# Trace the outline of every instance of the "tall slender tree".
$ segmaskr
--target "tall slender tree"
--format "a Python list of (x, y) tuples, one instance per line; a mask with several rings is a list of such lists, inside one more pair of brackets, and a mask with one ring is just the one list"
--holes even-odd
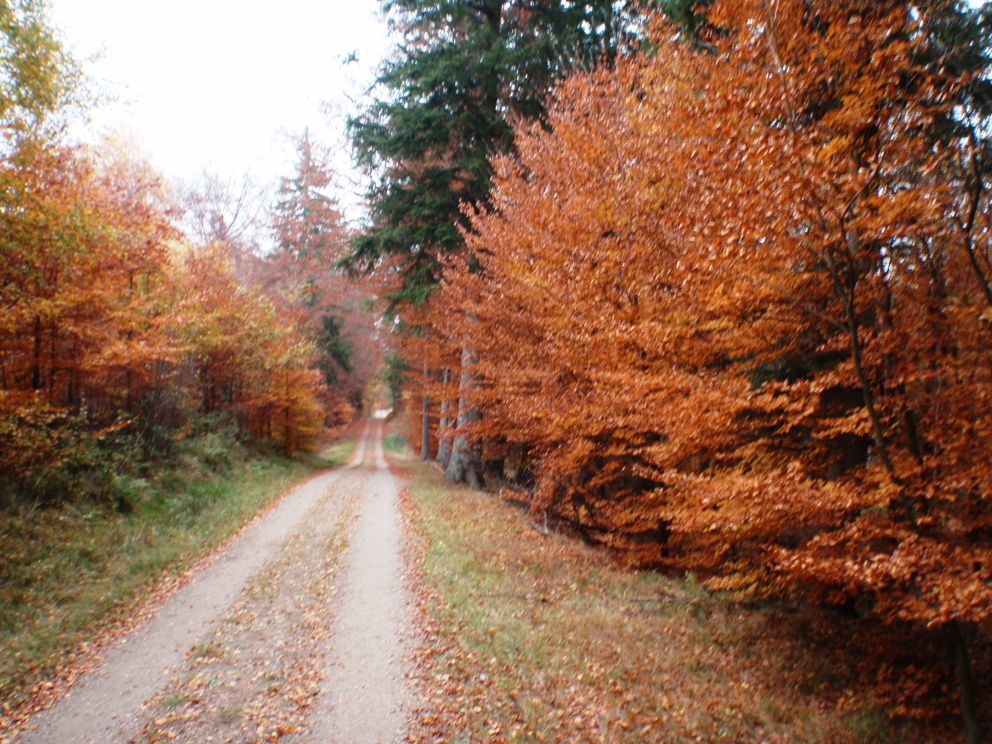
[(331, 415), (330, 425), (344, 423), (362, 403), (365, 372), (358, 373), (358, 368), (364, 369), (369, 356), (363, 337), (371, 335), (363, 305), (365, 297), (363, 288), (349, 283), (336, 265), (346, 250), (350, 231), (341, 208), (330, 192), (335, 176), (329, 164), (329, 151), (305, 131), (296, 139), (297, 159), (294, 175), (282, 179), (272, 221), (272, 231), (278, 248), (258, 266), (273, 296), (299, 316), (315, 349), (314, 365), (321, 373), (327, 388), (326, 407)]

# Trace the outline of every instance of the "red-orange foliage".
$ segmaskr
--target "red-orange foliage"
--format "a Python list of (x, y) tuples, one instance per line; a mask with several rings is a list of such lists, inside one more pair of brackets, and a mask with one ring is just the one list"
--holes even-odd
[(209, 246), (188, 251), (174, 259), (181, 277), (179, 305), (182, 320), (177, 326), (189, 351), (187, 371), (198, 383), (191, 392), (199, 395), (199, 401), (189, 402), (205, 413), (229, 410), (249, 433), (260, 439), (270, 438), (280, 443), (287, 454), (310, 447), (323, 424), (324, 412), (318, 402), (321, 387), (318, 374), (311, 369), (312, 344), (304, 339), (293, 319), (277, 312), (271, 301), (258, 290), (242, 288), (233, 274), (229, 257), (221, 246)]
[(478, 350), (479, 401), (485, 414), (477, 434), (527, 446), (536, 476), (534, 508), (556, 510), (605, 540), (633, 543), (644, 560), (702, 569), (720, 586), (746, 588), (774, 578), (835, 603), (870, 595), (880, 616), (935, 624), (986, 619), (992, 611), (990, 343), (992, 312), (981, 261), (989, 252), (988, 201), (977, 203), (978, 219), (967, 220), (972, 203), (959, 167), (970, 155), (965, 142), (937, 138), (960, 81), (935, 64), (919, 25), (927, 21), (904, 3), (749, 1), (714, 5), (711, 51), (696, 52), (656, 27), (656, 53), (607, 71), (576, 76), (560, 87), (547, 130), (520, 131), (518, 153), (498, 160), (493, 213), (475, 216), (468, 242), (482, 269), (452, 267), (436, 313), (438, 329)]
[(20, 459), (39, 465), (55, 453), (46, 450), (46, 439), (56, 434), (26, 423), (38, 414), (57, 418), (85, 414), (105, 426), (115, 419), (117, 410), (131, 411), (137, 391), (147, 386), (157, 361), (170, 357), (172, 342), (161, 333), (162, 309), (158, 303), (163, 280), (161, 269), (165, 242), (173, 233), (159, 205), (154, 203), (154, 185), (147, 180), (149, 175), (108, 160), (101, 163), (71, 149), (26, 142), (0, 165), (3, 194), (0, 311), (0, 404), (5, 419), (8, 473), (23, 474)]
[(324, 380), (323, 401), (328, 413), (328, 425), (339, 426), (348, 423), (363, 403), (364, 387), (380, 363), (371, 314), (365, 309), (366, 295), (364, 286), (349, 280), (335, 265), (344, 255), (351, 233), (339, 204), (329, 193), (334, 184), (328, 152), (312, 140), (306, 130), (297, 140), (297, 161), (293, 178), (282, 178), (272, 226), (277, 248), (255, 264), (256, 277), (284, 317), (292, 317), (314, 348), (313, 361)]
[(316, 401), (317, 384), (307, 362), (310, 348), (293, 323), (277, 317), (271, 304), (256, 292), (242, 291), (223, 262), (207, 248), (197, 253), (181, 247), (158, 176), (132, 155), (108, 147), (95, 151), (24, 140), (0, 165), (0, 458), (4, 482), (26, 491), (35, 488), (45, 473), (91, 467), (93, 438), (124, 427), (139, 436), (150, 426), (177, 428), (192, 414), (234, 411), (245, 429), (280, 440), (288, 452), (311, 442), (324, 417)]

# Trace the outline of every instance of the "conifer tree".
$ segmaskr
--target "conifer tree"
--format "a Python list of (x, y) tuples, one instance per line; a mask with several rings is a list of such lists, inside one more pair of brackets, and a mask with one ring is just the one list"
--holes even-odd
[(636, 29), (634, 4), (599, 1), (577, 4), (554, 0), (548, 2), (436, 0), (399, 0), (383, 4), (395, 28), (403, 32), (400, 57), (384, 66), (376, 83), (385, 94), (349, 123), (357, 160), (373, 177), (368, 194), (371, 210), (369, 226), (353, 241), (349, 264), (367, 269), (388, 257), (397, 257), (402, 281), (391, 299), (396, 303), (424, 301), (438, 281), (438, 257), (463, 247), (459, 226), (468, 226), (460, 205), (480, 206), (486, 202), (491, 185), (490, 157), (510, 149), (513, 139), (511, 119), (545, 121), (545, 98), (554, 82), (575, 63), (587, 65), (610, 59), (633, 43)]

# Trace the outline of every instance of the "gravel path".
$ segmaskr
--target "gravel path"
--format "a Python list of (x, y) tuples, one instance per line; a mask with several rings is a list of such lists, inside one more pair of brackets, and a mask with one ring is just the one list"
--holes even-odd
[(308, 742), (351, 742), (355, 744), (383, 744), (404, 739), (409, 703), (404, 661), (404, 630), (409, 623), (409, 609), (402, 575), (401, 526), (397, 510), (398, 482), (389, 472), (384, 458), (381, 431), (376, 439), (376, 470), (368, 476), (368, 484), (347, 557), (341, 598), (333, 635), (333, 644), (317, 713)]
[[(402, 629), (407, 621), (399, 548), (401, 537), (395, 502), (397, 484), (385, 466), (381, 445), (382, 426), (370, 424), (348, 467), (322, 474), (300, 485), (225, 550), (142, 627), (109, 649), (100, 668), (82, 678), (62, 700), (34, 718), (18, 741), (33, 744), (71, 744), (169, 740), (195, 742), (267, 740), (296, 732), (305, 741), (393, 742), (405, 725)], [(375, 425), (375, 469), (363, 466), (373, 429)], [(351, 532), (353, 544), (339, 578), (342, 553)]]

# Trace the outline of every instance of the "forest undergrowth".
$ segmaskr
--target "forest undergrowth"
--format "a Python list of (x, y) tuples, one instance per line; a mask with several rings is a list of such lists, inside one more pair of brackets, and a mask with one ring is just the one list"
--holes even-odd
[(113, 499), (98, 499), (78, 494), (52, 502), (9, 505), (0, 518), (0, 707), (5, 716), (25, 704), (40, 705), (61, 683), (77, 674), (94, 648), (133, 624), (160, 598), (179, 586), (185, 573), (284, 493), (287, 488), (313, 472), (345, 462), (355, 444), (349, 437), (314, 454), (298, 453), (290, 459), (273, 447), (239, 442), (231, 431), (220, 429), (175, 442), (168, 460), (133, 464), (114, 474)]
[[(436, 469), (421, 464), (408, 452), (390, 455), (394, 466), (410, 479), (404, 497), (411, 538), (411, 552), (423, 575), (417, 590), (427, 641), (417, 653), (421, 698), (414, 720), (414, 741), (446, 742), (495, 741), (681, 742), (685, 741), (794, 742), (935, 742), (961, 739), (953, 672), (941, 637), (883, 625), (863, 617), (791, 602), (739, 603), (702, 587), (691, 574), (679, 578), (628, 569), (610, 552), (534, 523), (523, 508), (498, 496), (448, 484)], [(905, 683), (922, 669), (935, 679), (913, 692)], [(987, 676), (989, 658), (975, 658), (977, 677)]]

